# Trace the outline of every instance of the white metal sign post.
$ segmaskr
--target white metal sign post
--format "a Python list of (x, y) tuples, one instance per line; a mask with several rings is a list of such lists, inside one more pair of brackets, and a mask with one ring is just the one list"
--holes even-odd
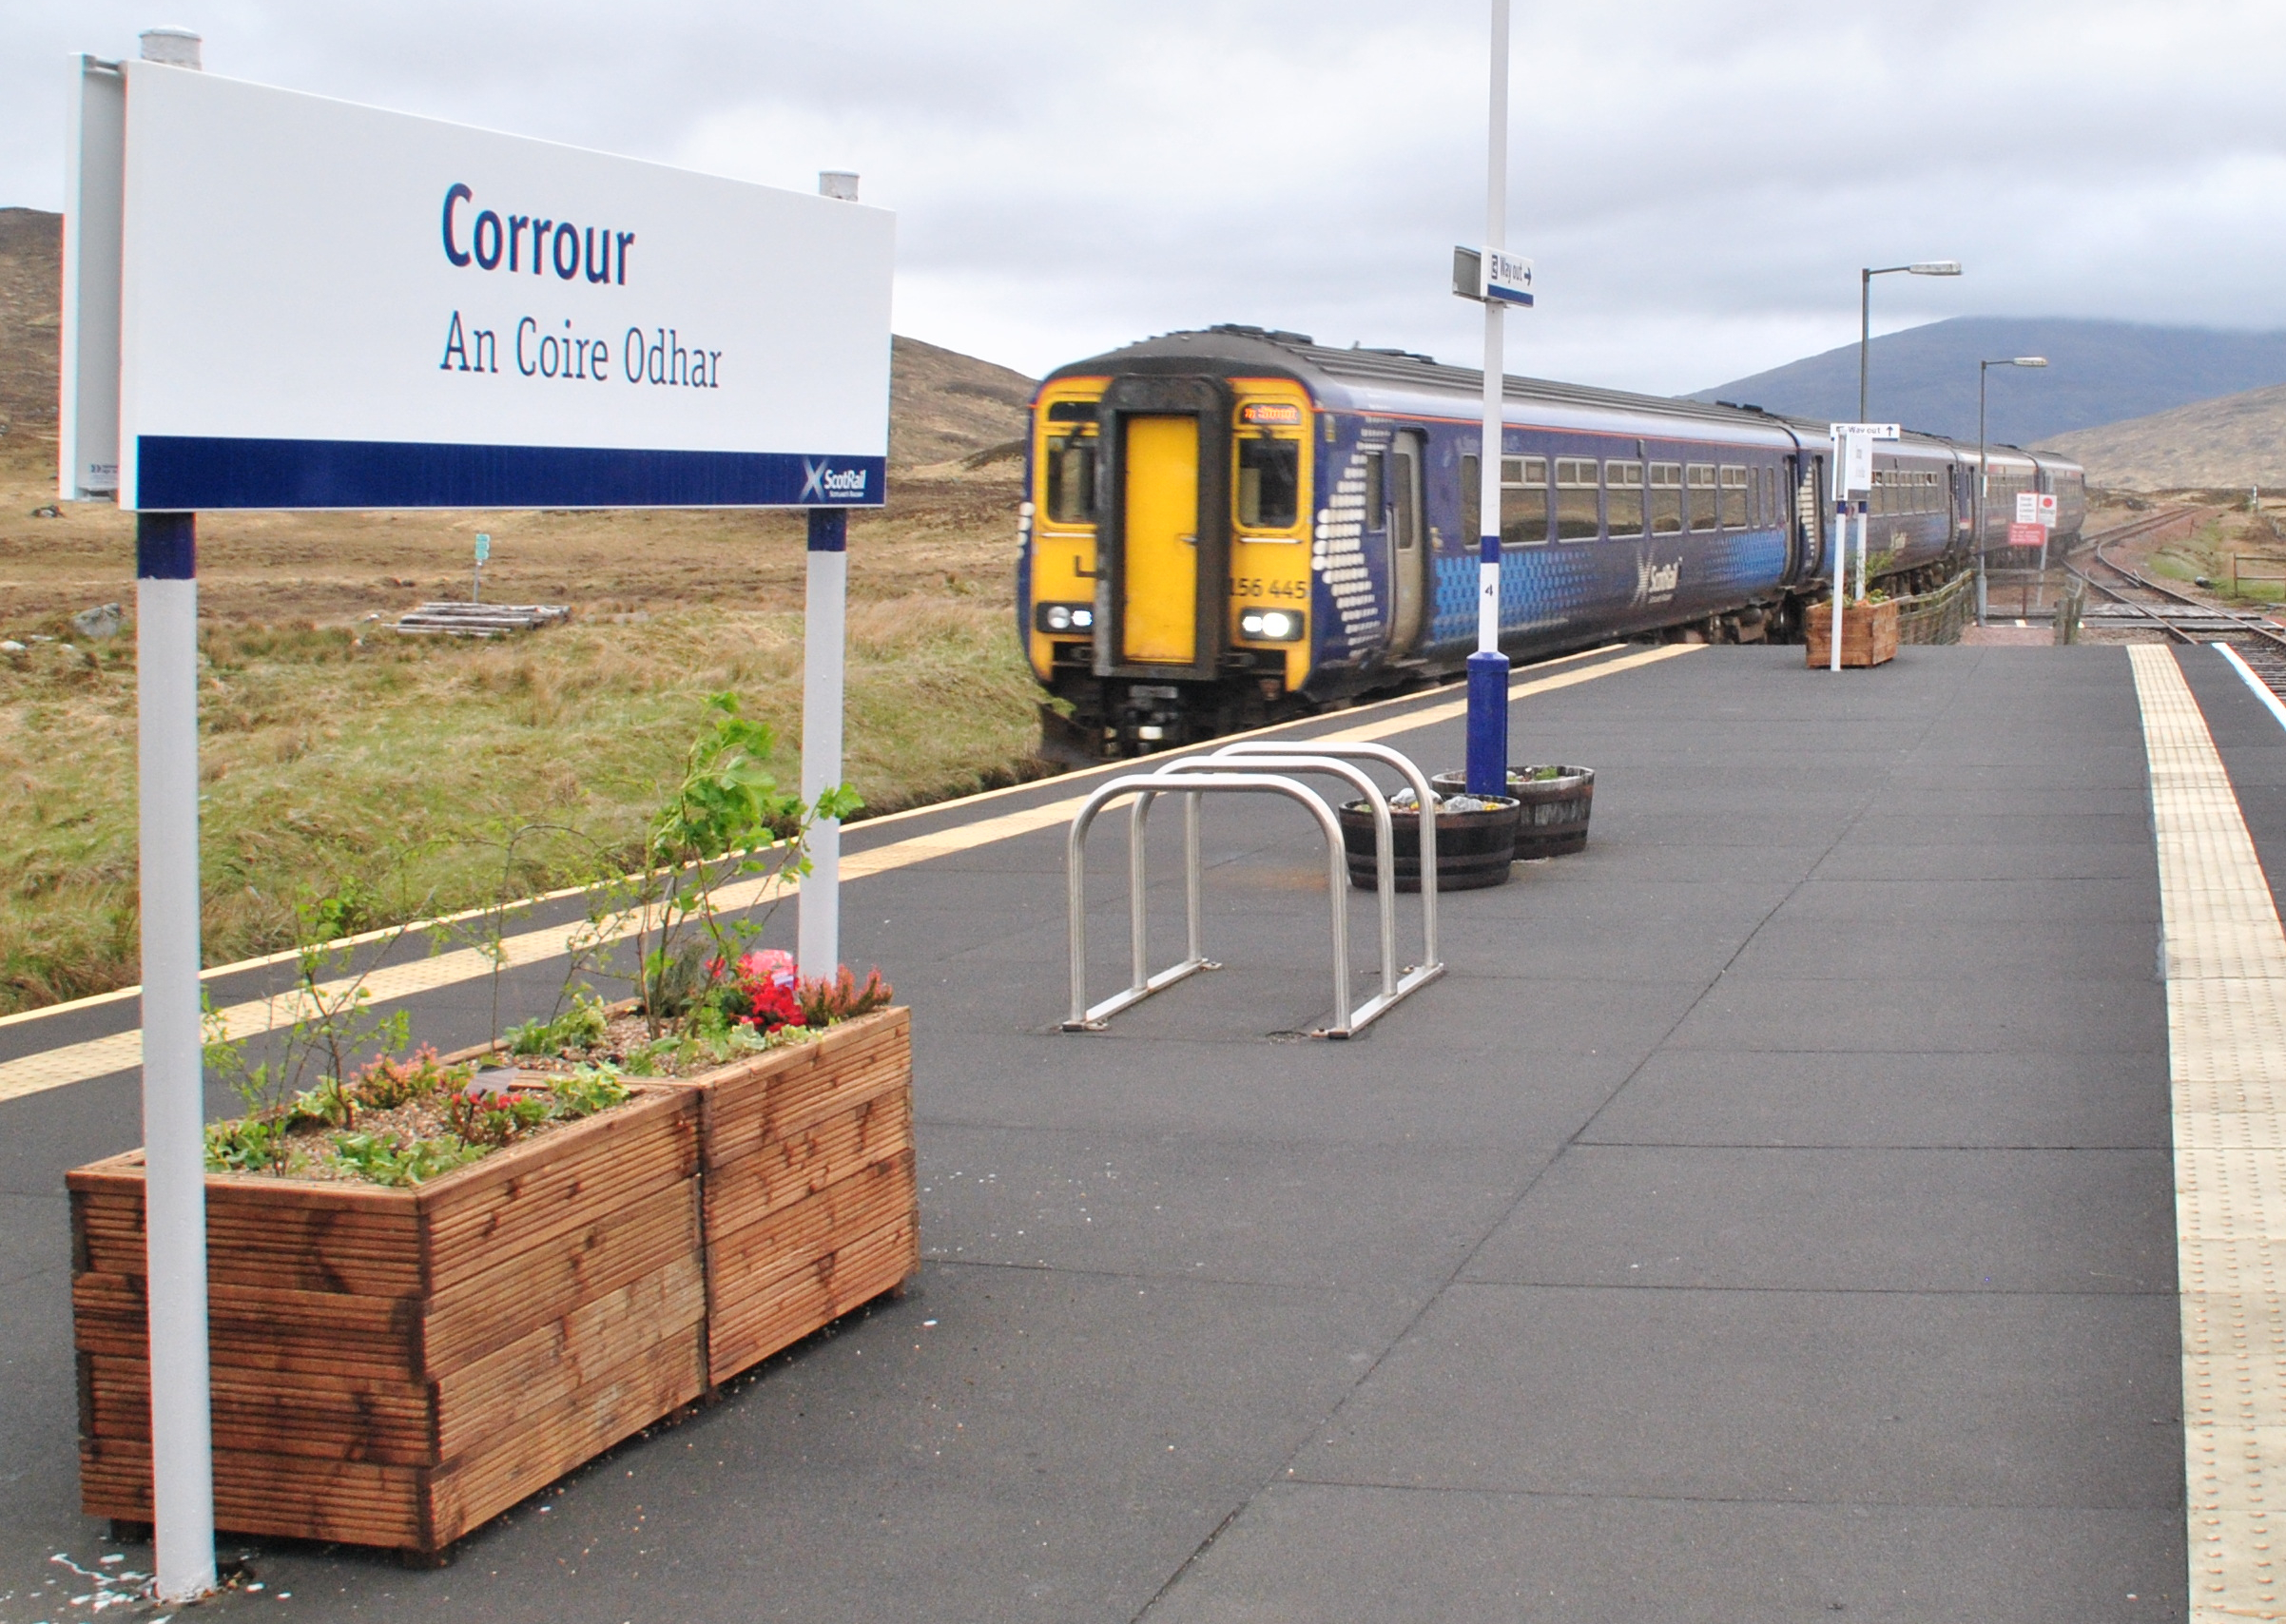
[[(139, 736), (146, 1226), (158, 1594), (174, 1602), (214, 1584), (201, 1048), (195, 514), (199, 509), (781, 507), (811, 510), (803, 791), (809, 798), (840, 779), (845, 510), (884, 501), (893, 218), (838, 196), (814, 198), (199, 73), (195, 36), (155, 32), (138, 63), (76, 58), (67, 213), (60, 490), (67, 499), (111, 497), (138, 513)], [(836, 829), (823, 830), (819, 867), (801, 896), (801, 968), (823, 976), (836, 969)]]
[(1490, 74), (1485, 242), (1480, 251), (1476, 292), (1484, 311), (1482, 447), (1479, 459), (1480, 551), (1478, 648), (1469, 659), (1464, 786), (1471, 795), (1507, 794), (1509, 662), (1500, 648), (1501, 481), (1504, 443), (1504, 307), (1533, 303), (1531, 264), (1504, 252), (1510, 0), (1491, 0)]
[(1866, 565), (1866, 532), (1869, 495), (1873, 483), (1873, 446), (1876, 441), (1896, 441), (1901, 435), (1896, 424), (1830, 423), (1830, 435), (1833, 446), (1834, 566), (1830, 670), (1841, 670), (1843, 613), (1848, 583), (1849, 517), (1853, 494), (1855, 498), (1857, 574), (1856, 601), (1863, 602), (1867, 594)]

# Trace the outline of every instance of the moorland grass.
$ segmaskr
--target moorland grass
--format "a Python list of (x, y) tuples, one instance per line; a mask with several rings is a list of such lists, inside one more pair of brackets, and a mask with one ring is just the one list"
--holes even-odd
[[(596, 619), (497, 643), (404, 638), (378, 628), (216, 624), (201, 639), (202, 868), (205, 961), (215, 964), (294, 945), (298, 907), (322, 895), (350, 898), (352, 926), (374, 926), (525, 896), (634, 861), (646, 823), (704, 721), (707, 695), (726, 689), (777, 731), (780, 782), (798, 783), (802, 616), (693, 606), (630, 625)], [(58, 641), (0, 657), (0, 1008), (2, 1014), (131, 984), (137, 977), (134, 652), (132, 622), (119, 636), (81, 648)], [(948, 595), (851, 603), (845, 777), (876, 811), (959, 793), (1023, 772), (1036, 738), (1036, 694), (998, 601)]]

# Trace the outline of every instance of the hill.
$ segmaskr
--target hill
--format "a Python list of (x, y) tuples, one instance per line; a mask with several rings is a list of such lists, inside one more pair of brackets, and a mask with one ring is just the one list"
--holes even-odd
[(2286, 489), (2286, 383), (2198, 402), (2164, 412), (2057, 435), (2044, 445), (2083, 463), (2093, 485), (2127, 490), (2224, 489), (2253, 487)]
[(0, 433), (51, 432), (58, 405), (57, 377), (59, 355), (61, 216), (26, 208), (0, 208)]
[[(1989, 388), (1988, 433), (1994, 441), (2028, 446), (2093, 426), (2146, 417), (2195, 402), (2286, 382), (2286, 332), (2242, 332), (2057, 319), (1961, 318), (1879, 337), (1870, 343), (1870, 417), (1972, 440), (1977, 436), (1978, 359), (2028, 355), (2044, 355), (2052, 364), (2044, 372), (1996, 372)], [(1858, 350), (1851, 344), (1693, 394), (1692, 398), (1748, 403), (1824, 420), (1845, 420), (1856, 415)]]
[[(1000, 446), (1021, 435), (1033, 380), (1015, 371), (900, 335), (893, 339), (890, 445), (891, 466), (903, 469), (948, 463)], [(50, 435), (58, 410), (61, 216), (28, 208), (0, 208), (0, 432)]]

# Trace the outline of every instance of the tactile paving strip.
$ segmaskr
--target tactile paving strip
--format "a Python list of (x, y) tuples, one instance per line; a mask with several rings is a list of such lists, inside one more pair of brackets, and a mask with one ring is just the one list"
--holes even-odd
[(2278, 1531), (2267, 1496), (2286, 1492), (2286, 1148), (2279, 1108), (2286, 1100), (2286, 940), (2266, 877), (2218, 753), (2173, 652), (2163, 646), (2130, 647), (2146, 743), (2162, 905), (2177, 1193), (2191, 1618), (2200, 1624), (2286, 1617)]

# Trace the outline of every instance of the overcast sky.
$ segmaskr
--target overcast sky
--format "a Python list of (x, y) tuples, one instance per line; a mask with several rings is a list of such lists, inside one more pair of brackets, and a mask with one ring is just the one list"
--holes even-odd
[[(1446, 290), (1451, 244), (1478, 241), (1482, 223), (1486, 13), (1483, 1), (1196, 0), (783, 4), (773, 0), (0, 0), (0, 203), (60, 207), (67, 52), (133, 55), (139, 29), (172, 22), (203, 33), (208, 70), (807, 190), (824, 166), (860, 170), (865, 199), (900, 215), (897, 330), (1032, 372), (1169, 328), (1238, 319), (1474, 362), (1482, 319)], [(1668, 394), (1706, 386), (1854, 339), (1858, 266), (1958, 257), (1966, 277), (1876, 282), (1877, 332), (1963, 314), (2092, 316), (2227, 327), (2286, 327), (2286, 4), (2079, 0), (1883, 5), (1516, 1), (1509, 244), (1537, 261), (1540, 306), (1510, 320), (1510, 370)]]

